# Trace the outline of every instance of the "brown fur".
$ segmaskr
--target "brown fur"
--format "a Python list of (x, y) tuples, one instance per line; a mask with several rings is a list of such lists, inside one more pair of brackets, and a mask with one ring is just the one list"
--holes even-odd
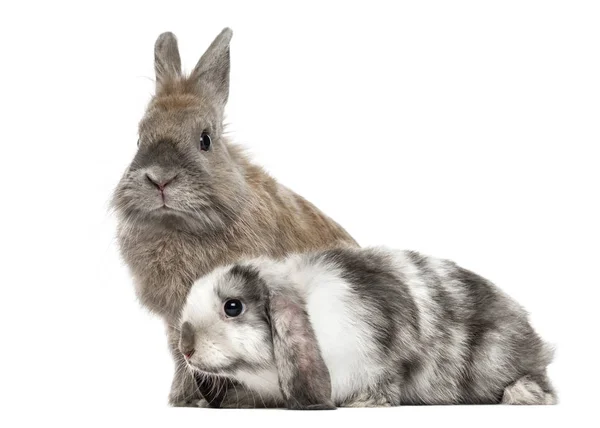
[(236, 162), (246, 170), (245, 177), (250, 188), (245, 206), (240, 209), (239, 215), (228, 227), (217, 234), (201, 234), (164, 225), (139, 223), (133, 229), (124, 222), (119, 226), (119, 241), (124, 258), (131, 268), (137, 286), (143, 288), (137, 291), (143, 304), (157, 314), (175, 320), (193, 281), (218, 266), (232, 263), (242, 258), (263, 255), (279, 258), (291, 252), (303, 252), (316, 249), (356, 244), (346, 231), (306, 200), (278, 183), (259, 167), (250, 164), (241, 156)]
[[(174, 405), (191, 405), (198, 397), (193, 379), (185, 370), (182, 358), (177, 349), (177, 321), (189, 289), (194, 281), (218, 266), (232, 263), (241, 258), (265, 255), (278, 258), (290, 253), (357, 244), (344, 229), (303, 198), (278, 183), (261, 168), (251, 163), (240, 148), (230, 144), (223, 135), (223, 111), (228, 92), (230, 30), (224, 30), (207, 51), (189, 77), (181, 76), (178, 50), (174, 36), (168, 32), (160, 36), (155, 47), (157, 79), (157, 91), (140, 125), (140, 150), (115, 191), (114, 206), (119, 217), (118, 238), (121, 252), (132, 273), (138, 297), (144, 306), (162, 317), (166, 322), (171, 350), (176, 363), (176, 373), (169, 401)], [(143, 178), (147, 171), (164, 173), (165, 169), (177, 174), (178, 183), (170, 184), (167, 190), (180, 192), (173, 205), (182, 209), (165, 210), (153, 207), (156, 190)], [(210, 129), (213, 144), (208, 152), (200, 152), (195, 148), (201, 129)], [(168, 163), (179, 158), (183, 166)]]

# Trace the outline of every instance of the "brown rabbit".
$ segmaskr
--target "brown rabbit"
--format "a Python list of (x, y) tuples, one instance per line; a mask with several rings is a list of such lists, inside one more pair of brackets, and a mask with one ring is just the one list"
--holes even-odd
[(197, 383), (188, 371), (177, 347), (179, 338), (178, 317), (189, 290), (195, 280), (218, 266), (232, 263), (241, 258), (265, 255), (278, 258), (290, 253), (340, 246), (357, 246), (355, 242), (344, 229), (300, 196), (278, 183), (261, 168), (251, 163), (239, 148), (231, 144), (223, 134), (224, 108), (228, 99), (230, 66), (229, 47), (232, 31), (226, 27), (216, 38), (201, 58), (189, 76), (183, 76), (176, 38), (171, 32), (160, 35), (155, 44), (156, 91), (139, 126), (139, 150), (115, 190), (113, 203), (119, 220), (118, 237), (121, 252), (132, 273), (138, 297), (144, 306), (162, 317), (166, 323), (169, 345), (176, 364), (169, 400), (173, 406), (195, 405), (201, 394), (209, 401), (217, 403), (224, 385), (216, 385), (217, 378)]

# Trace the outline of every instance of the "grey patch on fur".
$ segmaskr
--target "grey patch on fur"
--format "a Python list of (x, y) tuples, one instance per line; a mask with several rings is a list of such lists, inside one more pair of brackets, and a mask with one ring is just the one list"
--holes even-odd
[(195, 332), (193, 328), (190, 323), (187, 322), (182, 324), (181, 329), (181, 333), (179, 347), (181, 351), (184, 355), (189, 353), (194, 350), (195, 342)]
[(218, 289), (220, 299), (224, 300), (228, 298), (234, 298), (238, 297), (243, 298), (244, 304), (260, 304), (264, 305), (268, 291), (265, 282), (260, 276), (257, 270), (253, 267), (236, 264), (229, 270), (228, 275), (231, 279), (231, 283), (228, 291), (233, 295), (221, 295), (221, 289)]
[[(340, 268), (342, 272), (342, 277), (350, 283), (363, 305), (367, 308), (372, 318), (368, 321), (371, 325), (376, 339), (379, 343), (380, 347), (388, 352), (392, 352), (396, 341), (399, 337), (397, 329), (401, 325), (411, 330), (410, 335), (418, 335), (419, 327), (419, 312), (405, 284), (401, 274), (394, 269), (390, 263), (389, 255), (367, 249), (359, 252), (349, 251), (342, 249), (334, 249), (323, 252), (319, 255), (324, 261)], [(389, 317), (391, 313), (396, 314), (397, 319)]]
[(222, 377), (211, 376), (194, 373), (194, 379), (198, 388), (206, 402), (207, 403), (205, 407), (216, 408), (221, 408), (224, 400), (225, 400), (227, 391), (235, 388), (233, 380)]
[(281, 403), (269, 397), (267, 397), (252, 390), (233, 383), (228, 387), (226, 387), (225, 392), (219, 406), (221, 408), (281, 408)]

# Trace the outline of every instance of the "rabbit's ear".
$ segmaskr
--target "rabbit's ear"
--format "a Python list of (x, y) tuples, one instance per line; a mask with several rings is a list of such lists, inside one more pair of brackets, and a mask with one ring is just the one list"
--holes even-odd
[(202, 56), (192, 72), (190, 78), (196, 80), (197, 84), (203, 89), (209, 89), (214, 97), (216, 102), (223, 108), (227, 102), (229, 91), (230, 57), (229, 45), (233, 33), (231, 29), (225, 27)]
[(329, 371), (321, 355), (320, 349), (302, 298), (289, 290), (284, 293), (274, 290), (269, 297), (269, 312), (273, 341), (275, 362), (277, 368), (281, 391), (290, 409), (310, 409), (315, 410), (335, 408), (331, 398), (331, 384)]
[(170, 32), (165, 32), (158, 37), (155, 44), (155, 62), (156, 84), (157, 92), (164, 84), (181, 76), (181, 61), (178, 48), (177, 40), (174, 34)]

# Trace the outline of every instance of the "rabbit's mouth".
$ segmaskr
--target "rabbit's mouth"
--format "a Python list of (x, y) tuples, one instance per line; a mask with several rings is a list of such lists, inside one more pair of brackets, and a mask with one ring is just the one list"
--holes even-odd
[(174, 205), (165, 203), (157, 206), (151, 210), (152, 214), (160, 219), (170, 218), (174, 219), (184, 220), (188, 222), (192, 221), (198, 221), (201, 213), (197, 212), (192, 212), (188, 210), (182, 209)]
[(188, 217), (192, 217), (197, 216), (197, 213), (193, 213), (188, 210), (182, 209), (176, 205), (178, 204), (163, 200), (153, 206), (148, 212), (158, 215), (176, 215)]
[(189, 216), (189, 214), (173, 206), (163, 203), (162, 205), (158, 205), (151, 209), (149, 213), (160, 216), (165, 215), (176, 215), (185, 216), (183, 215)]
[(194, 372), (204, 375), (212, 376), (227, 377), (231, 375), (228, 372), (222, 368), (206, 367), (204, 366), (200, 367), (192, 362), (188, 361), (187, 362), (188, 367)]
[(239, 364), (237, 360), (223, 357), (222, 355), (216, 360), (212, 358), (208, 358), (201, 352), (196, 351), (184, 359), (188, 367), (194, 371), (208, 375), (217, 376), (227, 376), (234, 372)]

